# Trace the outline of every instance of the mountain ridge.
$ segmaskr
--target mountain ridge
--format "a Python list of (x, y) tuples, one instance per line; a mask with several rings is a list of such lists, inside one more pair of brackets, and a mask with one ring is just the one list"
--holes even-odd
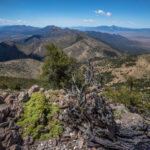
[[(49, 26), (39, 30), (38, 35), (37, 34), (17, 41), (10, 41), (15, 45), (16, 49), (18, 49), (23, 53), (30, 58), (35, 58), (43, 59), (46, 51), (45, 46), (51, 43), (53, 43), (60, 47), (71, 56), (75, 57), (80, 61), (91, 58), (96, 57), (103, 57), (109, 55), (109, 51), (113, 56), (120, 56), (121, 54), (120, 52), (114, 49), (110, 46), (106, 44), (101, 41), (88, 36), (86, 33), (80, 31), (67, 29), (62, 29), (58, 27), (53, 26)], [(1, 46), (0, 52), (2, 51), (1, 49), (5, 49), (2, 47), (2, 43), (0, 43)]]
[[(126, 53), (133, 54), (137, 54), (150, 53), (150, 49), (149, 51), (144, 49), (145, 48), (140, 47), (140, 42), (135, 41), (127, 39), (127, 38), (120, 35), (97, 32), (94, 31), (84, 32), (77, 30), (65, 28), (61, 28), (51, 25), (52, 26), (47, 26), (43, 28), (39, 28), (28, 26), (19, 26), (19, 29), (16, 30), (20, 33), (25, 33), (23, 37), (18, 40), (16, 40), (9, 42), (4, 42), (9, 45), (8, 46), (6, 46), (11, 48), (10, 43), (13, 43), (15, 50), (13, 48), (13, 51), (18, 51), (19, 50), (24, 56), (15, 57), (14, 59), (24, 58), (24, 57), (37, 59), (39, 60), (44, 58), (44, 55), (46, 51), (45, 46), (51, 43), (53, 43), (57, 45), (63, 49), (68, 54), (75, 57), (80, 61), (91, 58), (96, 57), (117, 56), (119, 56)], [(0, 52), (4, 54), (5, 48), (1, 42), (0, 45)], [(11, 60), (13, 59), (7, 59), (7, 55), (3, 56), (5, 59), (0, 59), (0, 61)], [(18, 26), (11, 26), (11, 31), (13, 28), (13, 32), (15, 32), (16, 27)], [(4, 31), (9, 33), (9, 29), (8, 31)], [(114, 27), (112, 28), (118, 28), (116, 27), (112, 26)], [(0, 39), (2, 38), (0, 34)]]

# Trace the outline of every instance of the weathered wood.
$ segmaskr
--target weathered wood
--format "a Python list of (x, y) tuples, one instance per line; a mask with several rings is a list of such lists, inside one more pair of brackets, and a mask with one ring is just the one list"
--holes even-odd
[[(94, 78), (94, 69), (89, 60), (89, 67), (87, 72), (86, 73), (85, 77), (85, 81), (81, 88), (82, 89), (79, 89), (76, 83), (76, 81), (74, 77), (73, 78), (72, 93), (71, 91), (70, 93), (75, 96), (72, 98), (77, 98), (77, 102), (76, 99), (74, 101), (68, 102), (68, 106), (62, 115), (63, 115), (62, 120), (66, 126), (70, 127), (71, 129), (81, 133), (81, 136), (86, 137), (87, 145), (90, 147), (103, 147), (104, 149), (113, 150), (137, 150), (135, 149), (139, 150), (141, 149), (137, 149), (141, 142), (143, 148), (144, 146), (146, 150), (147, 149), (150, 148), (150, 137), (149, 139), (150, 131), (150, 125), (146, 124), (141, 124), (134, 126), (130, 128), (122, 128), (117, 126), (114, 119), (112, 110), (108, 103), (106, 99), (99, 94), (101, 93), (97, 94), (97, 93), (102, 86), (102, 83), (103, 77), (99, 71), (99, 81), (98, 85), (95, 83)], [(87, 96), (86, 89), (88, 85), (94, 86), (94, 88), (96, 87), (95, 92), (88, 93), (88, 95)]]

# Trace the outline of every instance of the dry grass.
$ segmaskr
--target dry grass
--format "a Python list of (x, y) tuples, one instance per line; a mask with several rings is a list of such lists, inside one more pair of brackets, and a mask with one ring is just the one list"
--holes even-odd
[(8, 61), (4, 62), (0, 62), (0, 76), (4, 76), (20, 78), (29, 78), (38, 79), (40, 76), (42, 69), (41, 71), (42, 66), (42, 62), (36, 60), (30, 59), (20, 59), (16, 60)]

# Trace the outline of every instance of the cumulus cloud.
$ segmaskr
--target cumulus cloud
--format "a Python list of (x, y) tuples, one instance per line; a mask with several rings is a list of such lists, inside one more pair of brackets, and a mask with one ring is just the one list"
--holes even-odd
[(21, 20), (12, 20), (0, 18), (0, 25), (19, 25), (26, 24), (26, 22)]
[(113, 14), (110, 12), (105, 12), (102, 10), (96, 10), (94, 11), (97, 15), (101, 15), (110, 16)]
[(90, 23), (96, 22), (92, 19), (84, 19), (83, 22)]
[(109, 16), (113, 15), (109, 12), (108, 12), (104, 15)]

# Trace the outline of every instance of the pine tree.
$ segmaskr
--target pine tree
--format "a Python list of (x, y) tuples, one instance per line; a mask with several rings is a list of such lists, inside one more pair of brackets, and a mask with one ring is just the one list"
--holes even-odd
[(60, 88), (65, 87), (67, 88), (71, 86), (70, 82), (71, 80), (72, 74), (71, 74), (74, 69), (76, 65), (76, 61), (75, 58), (71, 57), (70, 57), (63, 51), (60, 48), (53, 44), (51, 44), (46, 46), (47, 51), (46, 54), (46, 59), (43, 66), (42, 70), (43, 70), (41, 77), (41, 82), (44, 87), (56, 89)]

